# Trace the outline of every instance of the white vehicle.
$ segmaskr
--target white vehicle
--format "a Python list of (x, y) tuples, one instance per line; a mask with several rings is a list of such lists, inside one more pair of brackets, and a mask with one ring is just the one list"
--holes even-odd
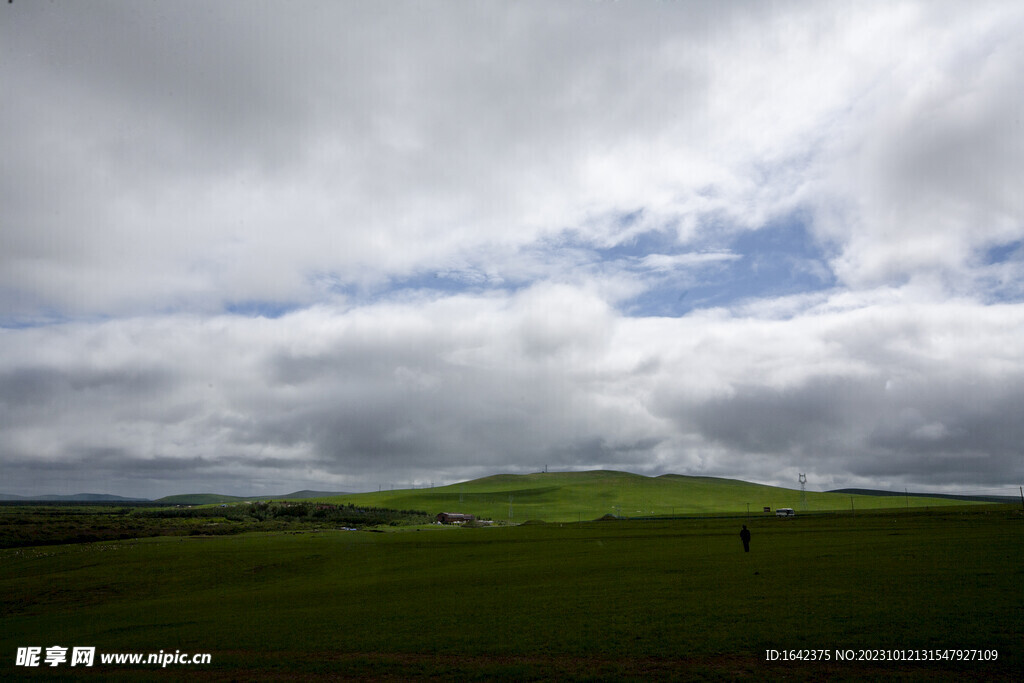
[(778, 508), (776, 511), (776, 516), (785, 518), (790, 517), (794, 517), (795, 513), (794, 509), (790, 508)]

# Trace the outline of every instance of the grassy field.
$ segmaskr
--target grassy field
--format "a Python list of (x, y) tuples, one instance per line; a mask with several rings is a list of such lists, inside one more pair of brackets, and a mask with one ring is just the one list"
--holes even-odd
[[(745, 555), (737, 535), (742, 518), (590, 522), (473, 529), (428, 527), (385, 533), (352, 532), (256, 533), (212, 538), (191, 536), (0, 550), (1, 677), (6, 680), (54, 675), (97, 678), (239, 680), (333, 677), (356, 680), (656, 680), (945, 679), (1014, 680), (1024, 666), (1024, 516), (1009, 506), (955, 506), (930, 511), (809, 516), (788, 520), (751, 516), (752, 551)], [(197, 667), (96, 666), (89, 670), (15, 668), (18, 646), (95, 646), (98, 652), (210, 652), (213, 664)], [(765, 650), (840, 649), (974, 648), (999, 651), (996, 662), (767, 662)]]
[(424, 525), (434, 520), (424, 511), (388, 510), (347, 505), (327, 505), (298, 501), (281, 503), (250, 503), (202, 506), (127, 507), (119, 505), (0, 505), (0, 548), (7, 548), (107, 541), (158, 536), (209, 536), (261, 531), (291, 531)]
[(913, 497), (903, 498), (807, 492), (804, 506), (800, 491), (722, 478), (667, 475), (652, 477), (613, 471), (543, 473), (520, 475), (499, 475), (443, 487), (346, 495), (321, 500), (395, 508), (469, 513), (480, 517), (517, 523), (529, 520), (568, 522), (596, 519), (608, 514), (627, 518), (732, 513), (759, 512), (764, 508), (790, 507), (802, 512), (866, 510), (896, 507), (929, 508), (964, 504), (950, 499)]

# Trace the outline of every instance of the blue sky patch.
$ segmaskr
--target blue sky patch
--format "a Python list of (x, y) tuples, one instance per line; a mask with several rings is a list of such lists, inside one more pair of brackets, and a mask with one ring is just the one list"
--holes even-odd
[[(522, 248), (503, 265), (494, 261), (486, 270), (473, 262), (460, 263), (458, 267), (429, 270), (391, 279), (384, 286), (365, 289), (335, 280), (331, 291), (344, 293), (358, 301), (367, 302), (419, 292), (442, 296), (498, 290), (511, 292), (537, 281), (570, 273), (609, 276), (615, 272), (637, 278), (644, 292), (619, 304), (620, 311), (629, 316), (679, 316), (700, 308), (726, 307), (743, 300), (780, 297), (829, 289), (837, 284), (828, 264), (828, 254), (808, 231), (802, 215), (794, 214), (753, 231), (716, 230), (715, 235), (695, 244), (680, 244), (676, 230), (668, 227), (637, 234), (612, 247), (596, 247), (573, 230)], [(288, 311), (288, 306), (250, 303), (235, 306), (233, 312), (274, 317)], [(623, 224), (640, 219), (632, 214), (620, 219)]]
[[(623, 312), (633, 316), (678, 316), (700, 308), (726, 307), (736, 302), (760, 298), (772, 298), (829, 289), (836, 285), (836, 278), (828, 266), (828, 254), (809, 232), (799, 216), (791, 216), (753, 231), (746, 231), (717, 239), (706, 244), (704, 251), (688, 252), (695, 257), (674, 270), (642, 274), (650, 285), (644, 293), (624, 303)], [(639, 240), (637, 244), (662, 246), (660, 237), (654, 236), (646, 242)], [(677, 244), (670, 255), (684, 254)]]
[(225, 305), (225, 312), (229, 314), (250, 317), (261, 317), (269, 319), (275, 319), (302, 307), (298, 304), (287, 302), (261, 301), (247, 300), (249, 301), (233, 302)]
[(992, 265), (1020, 259), (1024, 253), (1022, 249), (1024, 246), (1024, 239), (1015, 241), (993, 247), (987, 250), (984, 257), (984, 263), (987, 265)]

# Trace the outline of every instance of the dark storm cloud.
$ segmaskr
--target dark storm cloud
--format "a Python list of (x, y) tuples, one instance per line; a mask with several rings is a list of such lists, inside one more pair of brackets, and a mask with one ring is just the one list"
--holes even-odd
[(732, 387), (735, 393), (728, 398), (711, 399), (685, 411), (684, 419), (707, 438), (741, 451), (758, 452), (787, 452), (820, 449), (842, 425), (857, 421), (859, 409), (872, 394), (879, 395), (877, 384), (874, 392), (864, 382), (848, 379), (815, 377), (802, 386), (793, 388), (741, 385)]
[(544, 456), (549, 460), (557, 464), (558, 468), (585, 468), (591, 463), (598, 462), (607, 463), (609, 467), (627, 468), (636, 472), (644, 472), (651, 466), (654, 459), (653, 450), (665, 439), (654, 437), (646, 438), (631, 442), (610, 442), (604, 437), (591, 437), (561, 446), (551, 448)]
[(64, 370), (48, 367), (24, 367), (0, 373), (0, 403), (5, 403), (9, 409), (25, 406), (51, 405), (70, 400), (73, 395), (82, 395), (100, 399), (105, 395), (123, 399), (149, 395), (169, 389), (175, 383), (172, 373), (163, 369), (136, 370), (129, 368), (120, 368), (116, 370), (100, 370), (85, 368), (75, 368)]
[(822, 472), (848, 469), (851, 474), (867, 478), (894, 480), (912, 477), (924, 483), (948, 485), (968, 481), (993, 485), (1001, 471), (1008, 480), (1020, 473), (1019, 448), (1024, 431), (1015, 417), (1024, 401), (1024, 392), (996, 387), (966, 395), (959, 386), (954, 393), (923, 378), (899, 397), (890, 396), (882, 382), (851, 379), (818, 378), (800, 387), (777, 390), (765, 387), (736, 387), (736, 394), (730, 399), (709, 401), (687, 411), (687, 420), (701, 435), (736, 452), (773, 454), (800, 466)]
[[(35, 112), (47, 114), (49, 121), (70, 124), (76, 132), (95, 136), (102, 144), (98, 160), (117, 159), (147, 172), (169, 173), (187, 168), (201, 173), (226, 164), (236, 165), (238, 155), (256, 155), (267, 160), (302, 148), (301, 132), (310, 123), (309, 100), (304, 96), (303, 65), (317, 57), (279, 40), (267, 40), (266, 8), (187, 2), (171, 7), (157, 8), (137, 3), (27, 3), (24, 9), (6, 12), (8, 54), (23, 67), (17, 87), (35, 87), (36, 96), (15, 106), (14, 113), (25, 116), (47, 101), (53, 107)], [(85, 106), (60, 108), (71, 102)]]
[[(842, 480), (843, 476), (868, 481), (912, 481), (946, 486), (969, 481), (975, 485), (1004, 486), (1022, 472), (1018, 446), (1024, 434), (1017, 416), (1024, 401), (1024, 370), (1011, 340), (1018, 330), (1016, 310), (1012, 319), (1001, 319), (1001, 312), (967, 308), (946, 312), (939, 307), (885, 307), (851, 316), (813, 316), (787, 322), (786, 334), (769, 322), (748, 344), (727, 349), (734, 365), (725, 376), (734, 379), (708, 394), (668, 391), (652, 406), (698, 442), (718, 468), (758, 472), (762, 480), (782, 476), (787, 469), (812, 472), (820, 479)], [(763, 340), (773, 338), (776, 346), (769, 356), (775, 364), (781, 354), (792, 359), (792, 366), (765, 372)], [(816, 370), (822, 360), (814, 340), (828, 340), (827, 363)], [(802, 330), (805, 338), (789, 336)], [(743, 347), (751, 357), (743, 358)]]

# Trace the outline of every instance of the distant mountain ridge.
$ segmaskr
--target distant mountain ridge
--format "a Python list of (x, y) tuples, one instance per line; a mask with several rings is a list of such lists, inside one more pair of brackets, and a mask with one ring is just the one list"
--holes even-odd
[(308, 490), (303, 490), (283, 495), (269, 495), (242, 497), (211, 493), (181, 494), (159, 498), (154, 502), (195, 505), (225, 503), (235, 503), (268, 500), (295, 500), (350, 495), (344, 492), (324, 492)]
[(1019, 502), (1020, 498), (1016, 496), (992, 495), (977, 495), (903, 492), (896, 492), (857, 488), (846, 488), (826, 491), (832, 493), (889, 497), (923, 497), (965, 501), (972, 502), (1011, 503)]
[(81, 502), (148, 502), (148, 499), (126, 497), (108, 494), (82, 493), (77, 494), (63, 495), (47, 494), (49, 495), (28, 496), (22, 496), (10, 494), (0, 494), (0, 500), (17, 501), (58, 501)]
[(263, 500), (303, 499), (347, 495), (345, 492), (325, 492), (304, 490), (282, 495), (242, 497), (211, 493), (183, 494), (168, 496), (157, 499), (126, 497), (109, 494), (83, 493), (66, 495), (51, 494), (30, 496), (0, 493), (0, 501), (19, 502), (113, 502), (148, 502), (195, 505)]
[[(723, 478), (670, 474), (652, 477), (626, 472), (603, 470), (518, 474), (503, 473), (444, 486), (361, 493), (303, 490), (281, 495), (235, 496), (213, 493), (192, 493), (167, 496), (153, 500), (94, 493), (28, 496), (0, 494), (0, 502), (18, 503), (41, 502), (149, 503), (171, 505), (235, 504), (260, 500), (328, 499), (332, 502), (356, 502), (400, 509), (432, 509), (437, 505), (453, 508), (472, 507), (474, 511), (498, 518), (508, 511), (510, 499), (521, 509), (559, 519), (593, 513), (622, 515), (694, 513), (733, 510), (757, 510), (763, 507), (804, 507), (800, 491)], [(856, 506), (880, 507), (881, 500), (908, 497), (914, 505), (936, 504), (943, 500), (979, 503), (1014, 503), (1020, 500), (1015, 496), (911, 493), (866, 489), (845, 488), (823, 492), (805, 492), (811, 509), (836, 509), (849, 502), (839, 500), (841, 496), (865, 497)], [(883, 505), (903, 507), (894, 500)], [(593, 500), (594, 506), (583, 502)]]

